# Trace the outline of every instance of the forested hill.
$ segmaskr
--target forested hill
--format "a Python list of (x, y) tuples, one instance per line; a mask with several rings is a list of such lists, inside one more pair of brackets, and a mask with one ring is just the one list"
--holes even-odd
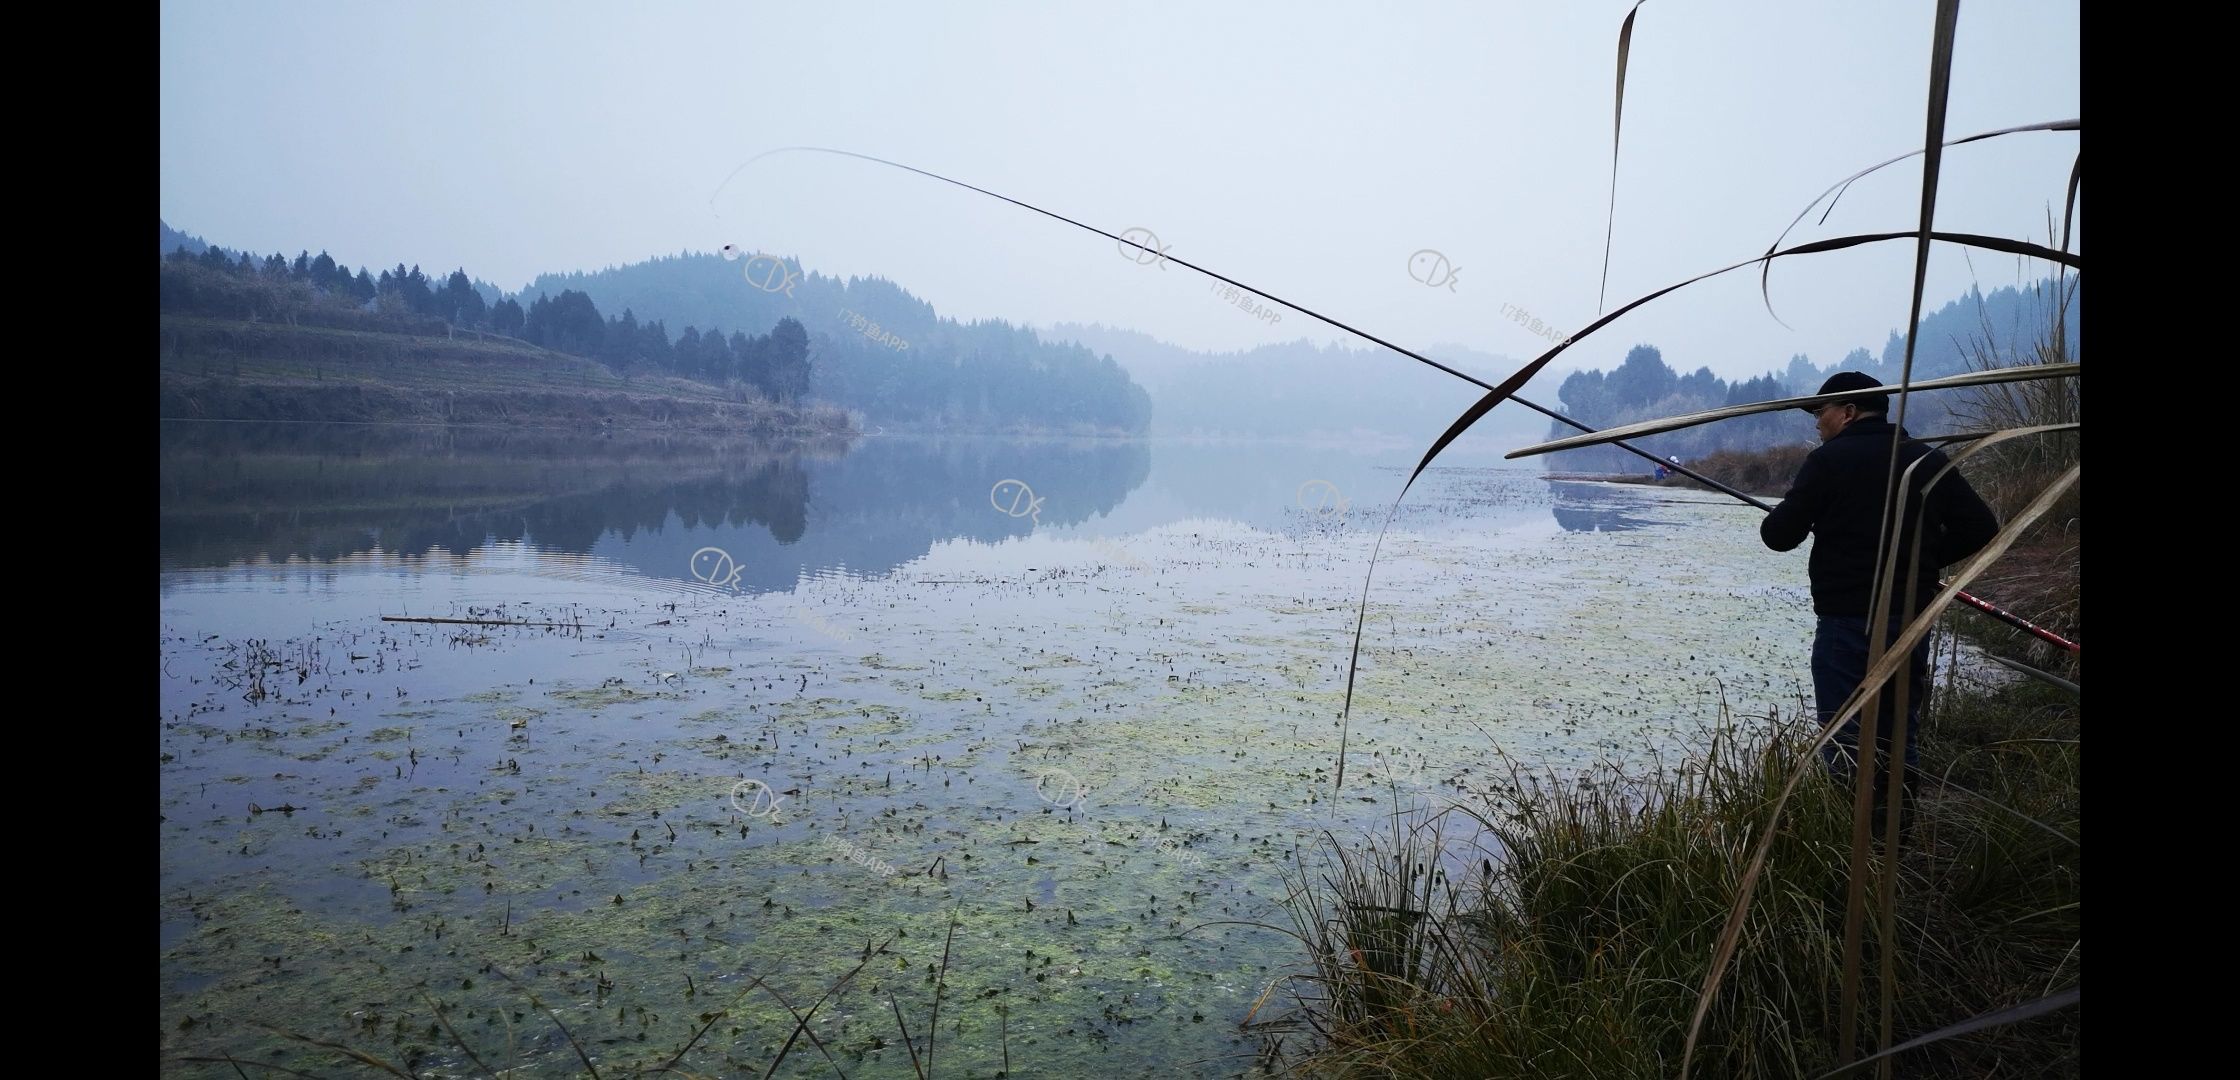
[(1075, 344), (1044, 341), (1030, 330), (998, 320), (963, 323), (937, 315), (932, 306), (884, 278), (831, 278), (804, 267), (793, 257), (754, 253), (710, 254), (688, 253), (591, 273), (539, 276), (523, 290), (524, 297), (574, 290), (588, 295), (603, 312), (630, 311), (639, 319), (675, 325), (758, 326), (793, 317), (807, 327), (813, 342), (809, 397), (860, 411), (877, 424), (965, 430), (1099, 430), (1141, 433), (1150, 427), (1151, 399), (1112, 359)]
[[(2006, 287), (1987, 294), (1977, 291), (1952, 301), (1922, 318), (1913, 369), (1916, 381), (1965, 373), (1978, 356), (1995, 359), (1999, 367), (2017, 363), (2016, 350), (2028, 350), (2050, 329), (2058, 288), (2069, 297), (2065, 331), (2071, 350), (2081, 353), (2081, 285), (2073, 277), (2064, 285), (2048, 279), (2025, 288)], [(1782, 378), (1798, 394), (1815, 392), (1826, 376), (1837, 370), (1859, 370), (1887, 383), (1898, 383), (1904, 370), (1904, 335), (1894, 328), (1878, 358), (1862, 347), (1826, 367), (1816, 367), (1804, 356), (1793, 357)]]
[[(204, 257), (214, 245), (197, 236), (173, 228), (159, 217), (159, 259), (169, 259), (182, 249), (190, 256)], [(480, 296), (485, 308), (496, 306), (506, 296), (501, 288), (479, 278), (471, 278), (470, 285)], [(217, 248), (224, 261), (221, 265), (214, 256), (203, 260), (205, 265), (232, 267), (247, 255), (253, 264), (261, 265), (265, 260), (243, 250)], [(308, 250), (303, 250), (297, 258), (307, 270), (313, 257)], [(305, 273), (300, 272), (293, 275), (299, 280), (305, 277)]]
[[(1898, 382), (1904, 369), (1904, 337), (1893, 331), (1879, 359), (1863, 347), (1824, 367), (1799, 354), (1784, 369), (1729, 384), (1704, 367), (1684, 376), (1668, 364), (1656, 346), (1636, 345), (1616, 369), (1576, 371), (1561, 384), (1563, 411), (1598, 429), (1736, 404), (1815, 393), (1828, 375), (1838, 370), (1862, 371), (1889, 385)], [(2065, 287), (2048, 280), (2023, 288), (1969, 294), (1922, 318), (1912, 374), (1916, 382), (1988, 367), (2040, 362), (2034, 350), (2050, 334), (2057, 295), (2066, 292), (2065, 330), (2070, 358), (2081, 357), (2081, 293), (2073, 279)], [(1751, 450), (1816, 440), (1811, 418), (1793, 410), (1727, 420), (1636, 441), (1643, 449), (1691, 460), (1716, 450)], [(1967, 427), (1967, 389), (1924, 392), (1909, 399), (1905, 427), (1917, 436), (1946, 433)], [(1638, 458), (1611, 447), (1595, 447), (1551, 455), (1550, 468), (1573, 471), (1629, 472), (1647, 468)], [(1547, 437), (1553, 439), (1576, 433), (1551, 421)]]
[[(167, 223), (159, 219), (159, 257), (168, 255), (182, 247), (191, 255), (201, 255), (210, 245), (199, 237), (184, 233), (171, 228)], [(228, 258), (237, 258), (239, 253), (228, 252)]]

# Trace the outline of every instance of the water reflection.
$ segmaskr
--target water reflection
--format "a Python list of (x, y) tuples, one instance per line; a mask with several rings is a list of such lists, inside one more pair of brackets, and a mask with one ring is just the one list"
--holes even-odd
[[(1421, 454), (1418, 447), (1070, 439), (891, 437), (806, 442), (401, 426), (168, 422), (159, 425), (159, 570), (163, 572), (304, 561), (333, 570), (389, 570), (410, 574), (528, 571), (544, 576), (640, 577), (649, 585), (705, 590), (708, 573), (746, 593), (792, 590), (805, 578), (883, 575), (951, 542), (999, 543), (1035, 534), (1094, 541), (1197, 520), (1228, 521), (1279, 534), (1383, 528), (1392, 501)], [(1419, 486), (1390, 522), (1406, 529), (1545, 528), (1550, 501), (1565, 528), (1630, 528), (1645, 523), (1606, 503), (1641, 494), (1566, 484), (1543, 487), (1488, 446), (1436, 468), (1445, 483)]]
[[(374, 552), (412, 557), (524, 544), (545, 552), (597, 555), (658, 578), (691, 581), (698, 549), (719, 547), (733, 563), (723, 576), (746, 592), (791, 589), (801, 577), (835, 570), (879, 574), (925, 554), (935, 542), (956, 539), (996, 542), (1044, 527), (1064, 527), (1113, 510), (1150, 472), (1146, 444), (1106, 440), (994, 441), (888, 439), (802, 443), (674, 438), (588, 439), (572, 435), (425, 428), (192, 424), (163, 424), (160, 454), (159, 561), (163, 571), (298, 557), (326, 563)], [(1042, 501), (1033, 516), (1004, 514), (990, 503), (990, 486), (1009, 477), (1032, 477)]]
[(1567, 532), (1607, 532), (1630, 531), (1656, 524), (1653, 520), (1637, 515), (1643, 504), (1638, 493), (1613, 491), (1608, 484), (1565, 481), (1551, 481), (1552, 509), (1556, 522)]

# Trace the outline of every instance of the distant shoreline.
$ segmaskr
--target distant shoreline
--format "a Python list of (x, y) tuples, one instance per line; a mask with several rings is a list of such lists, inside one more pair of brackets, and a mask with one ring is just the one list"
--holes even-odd
[(163, 314), (159, 324), (159, 420), (292, 423), (408, 424), (573, 431), (598, 436), (620, 431), (773, 437), (866, 437), (866, 428), (888, 435), (1143, 439), (1151, 436), (1116, 431), (1029, 427), (980, 431), (901, 421), (868, 422), (861, 414), (824, 402), (774, 402), (674, 376), (619, 376), (601, 364), (515, 339), (470, 331), (444, 337)]
[[(1721, 450), (1682, 464), (1693, 470), (1748, 494), (1778, 497), (1785, 493), (1811, 447), (1803, 443), (1749, 451)], [(1650, 466), (1637, 472), (1617, 473), (1549, 473), (1544, 478), (1553, 481), (1588, 481), (1712, 490), (1708, 486), (1677, 473), (1658, 479)]]
[(623, 379), (592, 361), (489, 335), (448, 338), (167, 315), (159, 322), (159, 419), (276, 422), (409, 423), (516, 428), (558, 428), (598, 434), (621, 429), (769, 435), (848, 436), (860, 434), (847, 412), (825, 404), (794, 405), (732, 396), (675, 378)]

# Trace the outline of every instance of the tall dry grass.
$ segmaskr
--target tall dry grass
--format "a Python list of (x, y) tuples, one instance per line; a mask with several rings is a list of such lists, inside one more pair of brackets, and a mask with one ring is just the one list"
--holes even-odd
[[(1677, 770), (1634, 776), (1606, 767), (1584, 781), (1511, 769), (1511, 793), (1484, 803), (1421, 813), (1360, 850), (1326, 840), (1316, 865), (1298, 865), (1287, 907), (1312, 968), (1291, 984), (1291, 1014), (1265, 1031), (1311, 1033), (1315, 1049), (1285, 1065), (1311, 1076), (1667, 1078), (1677, 1074), (1692, 1014), (1759, 831), (1767, 826), (1792, 769), (1811, 764), (1809, 718), (1729, 720), (1702, 754)], [(1924, 743), (1925, 799), (1897, 869), (1895, 921), (1905, 929), (1895, 960), (1898, 1030), (1928, 1032), (2042, 992), (2049, 980), (2074, 979), (2079, 960), (2078, 771), (2074, 702), (2033, 684), (1996, 695), (1947, 695)], [(1703, 1076), (1815, 1077), (1839, 1065), (1835, 1036), (1853, 800), (1816, 769), (1786, 805), (1743, 929), (1744, 942), (1712, 1002), (1694, 1058)], [(1903, 1076), (2076, 1076), (2081, 1038), (2074, 1011), (1934, 1044), (1904, 1059)], [(1881, 989), (1871, 964), (1866, 990)]]
[[(2081, 637), (2081, 487), (2072, 485), (2049, 513), (2025, 532), (2014, 550), (1980, 579), (1984, 592), (2072, 641)], [(1971, 482), (2004, 521), (2066, 470), (2081, 463), (2081, 433), (2069, 432), (2003, 442), (1971, 458), (1968, 473)], [(1954, 408), (1955, 418), (1973, 430), (2001, 430), (2081, 422), (2081, 383), (2073, 378), (1987, 385), (1964, 394)], [(2048, 323), (2026, 341), (2002, 342), (1986, 320), (1980, 338), (1964, 344), (1971, 370), (2080, 362), (2082, 345), (2067, 334), (2067, 314), (2077, 295), (2078, 277), (2067, 277), (2031, 287), (2041, 294), (2051, 291)], [(2035, 665), (2079, 676), (2082, 654), (2055, 649), (2026, 634), (1983, 620), (1970, 633)]]

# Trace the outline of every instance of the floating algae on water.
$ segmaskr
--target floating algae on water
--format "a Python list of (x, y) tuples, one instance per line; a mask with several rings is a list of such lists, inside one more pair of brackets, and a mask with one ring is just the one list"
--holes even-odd
[[(907, 570), (826, 605), (835, 621), (877, 628), (858, 653), (805, 665), (768, 642), (801, 631), (784, 598), (681, 601), (673, 618), (693, 621), (695, 663), (655, 635), (586, 644), (499, 626), (471, 656), (419, 638), (409, 725), (356, 703), (396, 694), (393, 673), (340, 676), (314, 705), (338, 707), (335, 721), (281, 723), (225, 701), (207, 684), (166, 685), (160, 1017), (166, 1057), (239, 1057), (323, 1072), (342, 1059), (253, 1025), (265, 1022), (450, 1076), (472, 1070), (460, 1042), (495, 1067), (576, 1076), (576, 1048), (528, 999), (543, 1001), (605, 1073), (658, 1066), (692, 1043), (680, 1067), (723, 1076), (767, 1069), (806, 1008), (832, 992), (782, 1070), (790, 1075), (914, 1076), (895, 1012), (921, 1055), (932, 1036), (944, 1074), (1017, 1075), (1233, 1075), (1249, 1070), (1258, 1041), (1237, 1027), (1299, 956), (1282, 926), (1280, 874), (1322, 833), (1376, 829), (1395, 810), (1474, 798), (1507, 780), (1489, 747), (1541, 768), (1681, 751), (1718, 719), (1721, 694), (1739, 711), (1795, 702), (1810, 628), (1800, 592), (1769, 604), (1755, 542), (1711, 502), (1642, 502), (1628, 512), (1701, 556), (1685, 574), (1642, 554), (1627, 532), (1473, 528), (1469, 516), (1436, 508), (1511, 479), (1466, 477), (1385, 541), (1356, 683), (1348, 785), (1332, 799), (1346, 652), (1369, 538), (1362, 529), (1287, 535), (1203, 521), (1129, 536), (1125, 569), (1089, 545), (1058, 541), (943, 551), (938, 577), (987, 583), (911, 588)], [(1046, 572), (1101, 568), (1097, 587), (1030, 591), (1011, 562)], [(169, 670), (215, 669), (222, 652), (177, 635), (164, 643)], [(492, 686), (483, 666), (495, 651), (523, 678)], [(273, 756), (323, 755), (275, 778)], [(179, 1066), (181, 1075), (230, 1076), (223, 1063)], [(298, 811), (246, 815), (250, 802)]]

